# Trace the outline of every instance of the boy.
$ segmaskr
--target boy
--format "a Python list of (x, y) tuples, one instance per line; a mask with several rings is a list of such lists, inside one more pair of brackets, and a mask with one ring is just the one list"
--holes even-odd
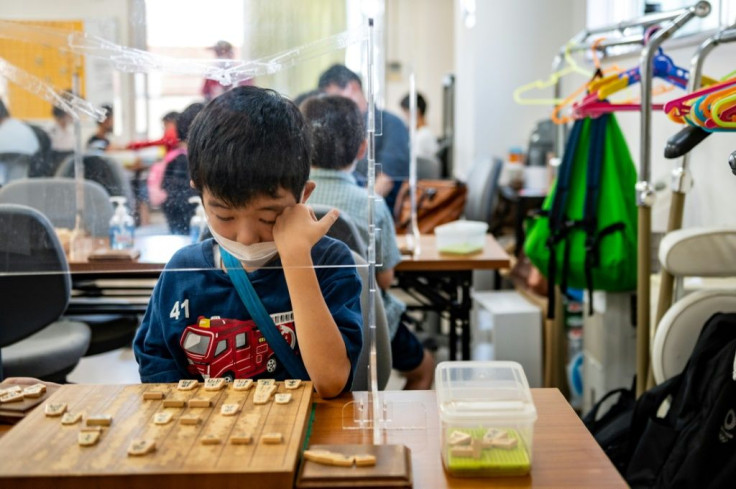
[[(307, 181), (311, 156), (309, 130), (297, 107), (274, 91), (248, 86), (235, 88), (214, 99), (197, 115), (188, 135), (189, 168), (193, 187), (201, 194), (212, 239), (181, 249), (170, 261), (155, 288), (133, 347), (143, 382), (171, 382), (186, 378), (197, 378), (199, 373), (214, 376), (291, 378), (275, 356), (270, 359), (263, 371), (251, 367), (269, 353), (263, 338), (253, 338), (249, 315), (235, 288), (224, 263), (228, 252), (239, 260), (264, 307), (272, 317), (287, 318), (293, 314), (293, 323), (280, 328), (322, 398), (333, 397), (350, 388), (353, 371), (362, 347), (361, 283), (349, 250), (343, 243), (324, 236), (337, 217), (336, 211), (317, 221), (305, 203), (315, 185)], [(210, 336), (187, 333), (187, 326), (201, 326), (204, 331), (223, 323), (243, 328), (209, 346)], [(213, 367), (224, 358), (235, 357), (241, 353), (231, 372), (222, 372)], [(211, 354), (209, 365), (195, 363), (199, 353)], [(252, 356), (241, 354), (249, 348), (255, 348)]]
[[(366, 242), (369, 238), (368, 194), (366, 190), (358, 186), (352, 174), (357, 160), (363, 155), (366, 146), (364, 122), (358, 106), (349, 98), (325, 95), (306, 99), (300, 107), (303, 114), (312, 127), (314, 152), (310, 177), (317, 185), (309, 202), (330, 205), (349, 215), (355, 223)], [(383, 205), (375, 205), (375, 222), (380, 231), (380, 244), (377, 255), (381, 265), (377, 270), (376, 277), (383, 298), (391, 340), (393, 365), (406, 379), (405, 389), (431, 389), (435, 365), (432, 357), (402, 321), (402, 315), (406, 308), (404, 304), (388, 292), (394, 275), (393, 268), (401, 259), (396, 240), (393, 223), (388, 208)]]

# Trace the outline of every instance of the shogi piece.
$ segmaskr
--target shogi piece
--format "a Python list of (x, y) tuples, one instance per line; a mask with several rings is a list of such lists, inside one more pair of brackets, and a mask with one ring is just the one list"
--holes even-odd
[(164, 398), (164, 392), (160, 391), (145, 391), (143, 395), (143, 399), (146, 400), (160, 400)]
[(130, 445), (127, 452), (129, 456), (143, 456), (154, 451), (155, 451), (155, 440), (134, 440)]
[(221, 443), (221, 438), (218, 436), (213, 434), (209, 434), (204, 436), (201, 438), (201, 443), (204, 445), (216, 445)]
[(164, 399), (163, 402), (163, 407), (166, 408), (172, 407), (175, 408), (181, 408), (185, 406), (185, 401), (182, 399)]
[(31, 398), (38, 398), (42, 396), (46, 391), (46, 386), (39, 383), (32, 386), (27, 387), (22, 391), (24, 397)]
[(24, 393), (22, 392), (9, 392), (1, 396), (0, 397), (0, 403), (6, 403), (19, 402), (23, 401), (24, 397)]
[(227, 384), (227, 379), (223, 378), (210, 378), (205, 380), (204, 389), (208, 391), (215, 391), (223, 389)]
[(264, 433), (261, 438), (262, 443), (267, 444), (278, 444), (282, 443), (283, 439), (283, 435), (280, 433)]
[(80, 431), (78, 435), (78, 444), (81, 446), (93, 446), (98, 442), (101, 435), (101, 431)]
[(66, 425), (73, 425), (82, 420), (83, 414), (82, 412), (70, 413), (72, 412), (65, 412), (61, 419), (61, 424)]
[(161, 425), (166, 425), (171, 421), (173, 417), (173, 413), (169, 411), (170, 412), (158, 412), (154, 414), (153, 420), (154, 424)]
[(183, 379), (181, 380), (180, 380), (177, 386), (177, 390), (187, 391), (195, 389), (198, 385), (198, 381), (193, 379)]
[(93, 415), (88, 417), (86, 421), (86, 426), (110, 426), (112, 422), (112, 416), (108, 414), (102, 414), (100, 415)]
[(451, 446), (455, 446), (468, 445), (471, 443), (472, 439), (471, 435), (467, 433), (457, 430), (450, 433), (448, 440), (448, 444)]
[(236, 433), (230, 437), (231, 444), (236, 445), (248, 445), (252, 443), (253, 439), (252, 434), (248, 433)]
[(51, 417), (61, 416), (67, 409), (67, 403), (47, 403), (44, 409), (45, 415)]
[(288, 379), (284, 381), (284, 385), (286, 389), (291, 390), (296, 389), (300, 387), (302, 382), (300, 379)]
[(254, 383), (252, 379), (237, 379), (233, 381), (233, 390), (238, 391), (247, 391), (253, 387)]
[(354, 456), (355, 465), (359, 467), (374, 466), (376, 465), (376, 459), (375, 455), (367, 454), (359, 454)]
[(210, 399), (200, 398), (193, 398), (188, 401), (187, 404), (189, 408), (209, 408), (211, 405), (211, 401)]
[(276, 394), (274, 398), (274, 402), (277, 404), (287, 404), (291, 401), (292, 395), (289, 393), (279, 393), (281, 394)]
[(239, 411), (240, 409), (240, 405), (236, 403), (226, 403), (221, 406), (221, 414), (225, 416), (232, 416), (236, 415)]
[(180, 423), (183, 425), (195, 425), (199, 424), (200, 420), (200, 416), (198, 415), (191, 414), (187, 414), (180, 417)]

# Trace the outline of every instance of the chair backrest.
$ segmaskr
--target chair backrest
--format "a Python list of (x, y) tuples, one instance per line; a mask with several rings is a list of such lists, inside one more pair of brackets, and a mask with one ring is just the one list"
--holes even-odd
[[(346, 243), (351, 250), (357, 253), (362, 257), (367, 257), (367, 247), (361, 236), (359, 231), (353, 220), (346, 214), (341, 212), (337, 220), (328, 231), (327, 235)], [(310, 204), (317, 218), (320, 219), (332, 209), (333, 207), (327, 205), (317, 204)]]
[(2, 312), (0, 316), (0, 348), (14, 343), (38, 331), (58, 318), (65, 310), (68, 304), (71, 286), (67, 262), (61, 245), (50, 222), (41, 212), (26, 206), (11, 204), (0, 204), (0, 257), (0, 290), (2, 290)]
[(468, 191), (464, 215), (467, 220), (481, 221), (489, 224), (498, 199), (498, 183), (503, 165), (503, 161), (499, 158), (493, 158), (492, 160), (486, 159), (478, 160), (471, 169), (468, 175), (466, 182)]
[[(84, 179), (99, 183), (107, 192), (111, 196), (121, 196), (126, 198), (129, 207), (132, 208), (134, 204), (134, 198), (130, 182), (124, 170), (119, 162), (101, 153), (87, 153), (82, 156), (84, 168)], [(73, 154), (61, 162), (56, 172), (56, 176), (61, 177), (75, 177), (74, 160)]]
[(42, 128), (32, 124), (28, 124), (31, 129), (34, 133), (39, 143), (39, 149), (35, 155), (33, 155), (33, 161), (28, 176), (32, 177), (53, 176), (53, 168), (51, 159), (51, 140), (47, 132)]
[(33, 155), (17, 153), (0, 153), (0, 186), (5, 185), (12, 181), (28, 177), (33, 161)]
[[(76, 209), (76, 181), (71, 178), (35, 178), (29, 179), (16, 180), (0, 188), (0, 203), (13, 203), (29, 206), (43, 213), (55, 227), (73, 229), (75, 225)], [(108, 194), (102, 186), (86, 179), (83, 183), (84, 195), (84, 210), (83, 214), (85, 229), (94, 236), (107, 236), (109, 229), (109, 222), (112, 216), (113, 210)]]
[(682, 372), (692, 352), (701, 330), (706, 321), (716, 312), (730, 313), (736, 311), (736, 289), (703, 289), (682, 297), (683, 279), (688, 276), (711, 277), (736, 277), (736, 229), (721, 229), (683, 229), (668, 233), (660, 242), (659, 257), (662, 267), (674, 276), (678, 291), (674, 302), (668, 309), (659, 323), (652, 344), (652, 368), (656, 382), (660, 383), (673, 376)]
[[(370, 358), (370, 330), (368, 322), (368, 304), (369, 300), (368, 277), (368, 267), (366, 262), (358, 253), (353, 252), (354, 259), (363, 284), (361, 295), (361, 305), (363, 316), (363, 347), (357, 363), (351, 390), (356, 391), (370, 390), (370, 379), (368, 369)], [(383, 307), (383, 303), (380, 293), (376, 290), (375, 307), (375, 328), (378, 390), (384, 390), (391, 373), (392, 360), (389, 331), (385, 312)]]
[(442, 176), (442, 170), (440, 161), (436, 158), (418, 157), (417, 158), (417, 179), (440, 179)]

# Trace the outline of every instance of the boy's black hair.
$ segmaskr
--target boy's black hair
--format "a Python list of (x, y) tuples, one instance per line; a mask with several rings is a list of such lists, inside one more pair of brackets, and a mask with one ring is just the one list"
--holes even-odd
[(343, 169), (353, 163), (362, 144), (365, 139), (365, 129), (364, 118), (355, 102), (348, 98), (340, 96), (323, 96), (310, 98), (303, 103), (301, 110), (312, 129), (313, 146), (312, 167), (331, 169)]
[[(424, 116), (426, 112), (427, 105), (426, 101), (422, 95), (417, 92), (417, 109), (418, 113)], [(400, 101), (400, 106), (404, 109), (408, 111), (410, 108), (410, 95), (408, 94)]]
[(201, 193), (205, 187), (217, 198), (234, 207), (246, 206), (253, 198), (264, 195), (276, 198), (280, 188), (290, 191), (298, 201), (308, 179), (310, 167), (311, 143), (309, 130), (305, 120), (293, 102), (274, 91), (253, 86), (240, 86), (228, 91), (209, 102), (192, 123), (188, 140), (188, 157), (190, 174), (196, 189)]
[(204, 104), (200, 103), (193, 103), (186, 108), (182, 113), (175, 113), (179, 116), (176, 119), (176, 126), (177, 136), (180, 141), (187, 141), (189, 130), (192, 123), (195, 118), (204, 107)]
[(356, 81), (362, 89), (362, 83), (360, 77), (355, 73), (342, 64), (335, 64), (322, 73), (319, 79), (318, 86), (319, 90), (323, 90), (329, 86), (334, 84), (341, 88), (345, 88), (350, 81)]
[(113, 116), (113, 109), (112, 105), (108, 104), (104, 104), (100, 106), (101, 108), (105, 114), (105, 119), (101, 122), (99, 121), (97, 122), (98, 126), (102, 124), (111, 117)]
[(167, 122), (176, 122), (181, 114), (177, 111), (171, 111), (167, 113), (162, 117), (162, 122), (166, 123)]

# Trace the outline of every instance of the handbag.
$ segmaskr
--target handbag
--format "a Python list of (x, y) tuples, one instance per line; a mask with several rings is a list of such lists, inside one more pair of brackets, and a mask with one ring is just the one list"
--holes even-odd
[[(416, 186), (417, 218), (420, 234), (431, 234), (436, 226), (458, 220), (463, 213), (467, 196), (467, 188), (464, 183), (452, 180), (418, 180)], [(405, 234), (411, 228), (411, 204), (409, 184), (408, 180), (403, 182), (398, 192), (394, 210), (394, 221), (397, 234)]]
[(271, 317), (255, 291), (239, 261), (223, 248), (220, 247), (221, 256), (237, 292), (260, 331), (279, 360), (292, 378), (301, 379), (310, 379), (307, 370), (276, 327)]

